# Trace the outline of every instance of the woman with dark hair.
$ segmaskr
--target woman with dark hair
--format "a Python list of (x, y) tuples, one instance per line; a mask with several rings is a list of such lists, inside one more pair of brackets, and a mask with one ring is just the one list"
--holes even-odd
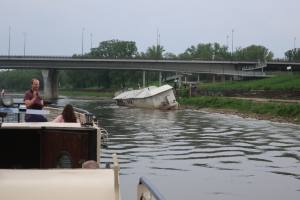
[(61, 114), (54, 119), (53, 122), (57, 122), (64, 123), (62, 122), (70, 123), (74, 123), (79, 122), (76, 117), (72, 105), (68, 104), (64, 107), (62, 114)]

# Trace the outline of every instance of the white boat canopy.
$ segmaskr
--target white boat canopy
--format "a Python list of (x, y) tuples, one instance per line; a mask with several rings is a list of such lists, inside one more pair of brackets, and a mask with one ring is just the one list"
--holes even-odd
[(160, 87), (152, 86), (138, 90), (133, 90), (124, 92), (113, 98), (114, 99), (116, 100), (121, 99), (130, 99), (139, 98), (137, 99), (147, 98), (153, 96), (154, 96), (165, 91), (171, 90), (173, 87), (169, 85), (164, 85)]

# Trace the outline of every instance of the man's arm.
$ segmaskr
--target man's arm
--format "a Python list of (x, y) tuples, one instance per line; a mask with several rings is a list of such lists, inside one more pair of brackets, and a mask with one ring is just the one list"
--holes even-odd
[(28, 93), (26, 93), (24, 98), (24, 102), (27, 108), (34, 104), (35, 101), (38, 96), (38, 94), (35, 90), (33, 93), (33, 97), (31, 100), (30, 97), (31, 95)]

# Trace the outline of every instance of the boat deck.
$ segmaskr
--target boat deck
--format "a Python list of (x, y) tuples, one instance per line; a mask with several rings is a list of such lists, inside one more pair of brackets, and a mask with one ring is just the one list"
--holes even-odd
[(91, 200), (115, 200), (116, 196), (114, 178), (114, 169), (64, 169), (62, 170), (56, 169), (54, 170), (0, 170), (0, 193), (1, 199), (10, 200), (15, 200), (19, 199), (26, 200), (60, 200), (64, 199), (73, 200), (82, 200), (86, 199)]

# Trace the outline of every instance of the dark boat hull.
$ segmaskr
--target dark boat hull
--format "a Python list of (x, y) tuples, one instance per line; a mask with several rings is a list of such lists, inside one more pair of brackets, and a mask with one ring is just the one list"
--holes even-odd
[(38, 168), (42, 169), (53, 168), (80, 168), (83, 162), (89, 160), (97, 160), (97, 129), (85, 127), (74, 128), (38, 127), (31, 128), (9, 127), (2, 127), (0, 130), (0, 168), (19, 168), (23, 169)]

